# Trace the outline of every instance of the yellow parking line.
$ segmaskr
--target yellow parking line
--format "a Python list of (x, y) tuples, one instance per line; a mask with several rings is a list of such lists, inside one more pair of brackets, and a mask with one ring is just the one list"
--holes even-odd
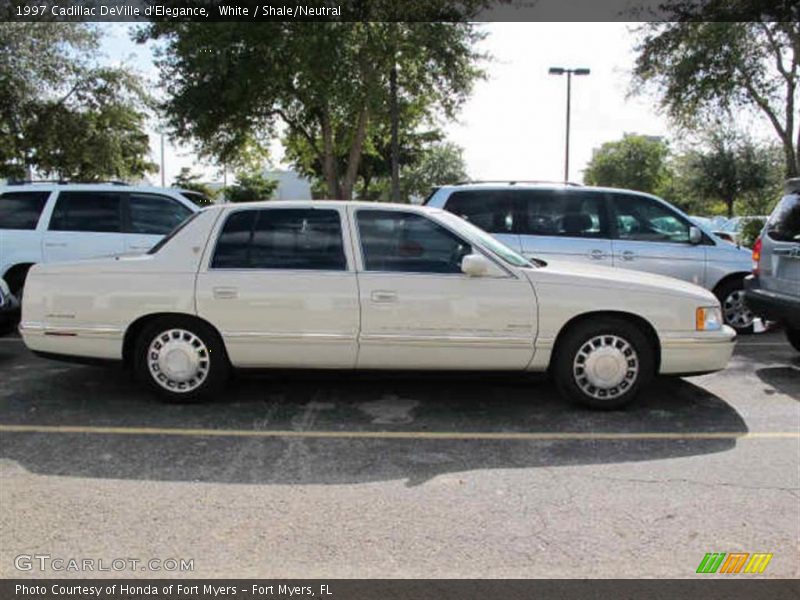
[(632, 440), (691, 440), (742, 439), (800, 439), (800, 432), (648, 432), (632, 433), (576, 432), (457, 432), (399, 431), (360, 431), (246, 430), (140, 427), (18, 425), (0, 424), (0, 433), (50, 433), (73, 434), (177, 436), (276, 438), (391, 439), (466, 440), (576, 441), (605, 440), (617, 441)]

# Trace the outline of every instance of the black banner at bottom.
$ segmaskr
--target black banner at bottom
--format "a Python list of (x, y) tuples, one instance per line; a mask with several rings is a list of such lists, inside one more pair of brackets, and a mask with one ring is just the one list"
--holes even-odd
[(536, 598), (566, 600), (576, 599), (603, 600), (701, 598), (705, 600), (732, 600), (762, 598), (773, 600), (797, 600), (800, 596), (800, 580), (705, 577), (701, 575), (696, 579), (670, 580), (458, 580), (341, 580), (258, 580), (252, 579), (230, 580), (153, 579), (149, 580), (76, 579), (70, 580), (0, 580), (0, 599), (5, 600), (228, 600), (446, 600), (531, 599)]

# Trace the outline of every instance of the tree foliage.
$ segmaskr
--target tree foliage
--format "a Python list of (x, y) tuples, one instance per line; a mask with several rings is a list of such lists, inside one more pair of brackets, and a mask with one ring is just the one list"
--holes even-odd
[(421, 198), (427, 197), (435, 186), (452, 184), (467, 180), (467, 171), (462, 148), (452, 142), (446, 142), (434, 145), (424, 151), (417, 162), (403, 170), (401, 174), (401, 186), (406, 195)]
[(236, 184), (225, 189), (225, 196), (227, 201), (236, 203), (240, 202), (263, 201), (270, 200), (278, 186), (278, 181), (268, 179), (261, 172), (255, 171), (244, 171), (236, 174)]
[(181, 189), (195, 191), (202, 194), (213, 203), (217, 195), (217, 191), (207, 184), (202, 181), (202, 176), (198, 174), (192, 174), (190, 167), (183, 167), (173, 181), (171, 186)]
[(395, 64), (403, 81), (401, 100), (420, 114), (416, 122), (402, 123), (407, 133), (423, 119), (452, 116), (471, 90), (472, 83), (480, 75), (474, 43), (481, 37), (474, 25), (462, 23), (389, 23), (385, 22), (333, 23), (272, 22), (268, 23), (195, 23), (167, 22), (153, 24), (141, 32), (140, 39), (156, 38), (165, 42), (157, 60), (168, 99), (164, 107), (172, 130), (180, 140), (195, 142), (201, 154), (224, 163), (234, 160), (248, 144), (267, 145), (282, 124), (286, 129), (285, 141), (299, 171), (312, 172), (323, 181), (329, 198), (352, 198), (364, 156), (371, 151), (369, 144), (376, 138), (375, 129), (386, 123), (389, 73)]
[(679, 162), (681, 167), (677, 174), (676, 188), (692, 196), (707, 206), (721, 202), (728, 217), (732, 217), (736, 211), (740, 214), (765, 214), (779, 196), (780, 182), (780, 159), (774, 148), (757, 144), (752, 140), (734, 131), (728, 130), (719, 125), (704, 131), (699, 142), (682, 156)]
[(149, 159), (149, 140), (144, 128), (146, 117), (147, 97), (137, 76), (123, 68), (98, 66), (93, 60), (98, 47), (99, 35), (96, 29), (84, 23), (0, 23), (0, 44), (4, 49), (4, 60), (0, 62), (0, 176), (22, 179), (31, 168), (45, 175), (84, 180), (138, 177), (157, 168)]
[(641, 28), (634, 74), (635, 89), (639, 91), (650, 85), (657, 90), (662, 106), (678, 125), (692, 128), (709, 120), (732, 114), (737, 109), (748, 109), (768, 120), (777, 135), (784, 153), (785, 172), (786, 176), (797, 176), (800, 172), (800, 24), (797, 12), (775, 15), (776, 21), (757, 20), (738, 22), (720, 20), (721, 2), (693, 4), (681, 1), (667, 2), (666, 8), (675, 15), (673, 22), (648, 23)]
[(606, 142), (600, 148), (595, 150), (584, 174), (584, 181), (590, 185), (616, 187), (656, 194), (661, 194), (669, 182), (670, 174), (667, 162), (669, 154), (669, 148), (666, 142), (659, 138), (633, 134), (625, 134), (621, 140)]

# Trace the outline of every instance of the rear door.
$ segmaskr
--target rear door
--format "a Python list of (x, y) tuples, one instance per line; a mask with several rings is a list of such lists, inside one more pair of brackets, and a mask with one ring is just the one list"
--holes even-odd
[(690, 243), (690, 232), (691, 222), (669, 207), (652, 198), (633, 194), (613, 193), (611, 197), (616, 237), (613, 241), (613, 265), (617, 267), (648, 272), (678, 278), (701, 286), (705, 285), (706, 255), (705, 245)]
[(505, 190), (480, 190), (467, 190), (454, 192), (448, 199), (445, 206), (446, 210), (461, 217), (476, 226), (491, 234), (500, 241), (518, 252), (520, 251), (520, 239), (515, 230), (515, 224), (516, 212), (511, 194)]
[(342, 223), (345, 208), (291, 208), (235, 209), (225, 216), (207, 267), (198, 273), (196, 292), (198, 314), (221, 330), (231, 362), (238, 367), (290, 367), (300, 365), (310, 368), (352, 368), (356, 362), (359, 315), (357, 283), (348, 248), (352, 247)]
[(775, 209), (766, 226), (766, 232), (762, 240), (761, 269), (760, 283), (765, 289), (778, 293), (793, 296), (800, 296), (800, 195), (792, 194), (784, 197)]
[(517, 230), (520, 235), (522, 253), (529, 258), (554, 259), (608, 266), (612, 265), (612, 249), (609, 228), (609, 221), (604, 193), (594, 191), (566, 188), (562, 189), (520, 190), (513, 193), (519, 207)]
[(126, 219), (124, 239), (124, 252), (129, 253), (145, 253), (193, 213), (190, 209), (175, 199), (159, 194), (136, 192), (130, 192), (123, 195), (125, 200), (124, 205)]
[(124, 249), (122, 231), (123, 215), (121, 194), (113, 191), (63, 191), (58, 193), (47, 230), (43, 237), (43, 254), (45, 262), (63, 261), (120, 254)]

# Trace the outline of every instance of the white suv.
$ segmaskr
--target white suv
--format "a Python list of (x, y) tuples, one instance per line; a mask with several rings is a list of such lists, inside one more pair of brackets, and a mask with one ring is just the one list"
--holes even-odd
[(0, 186), (0, 277), (4, 278), (15, 295), (19, 298), (29, 269), (34, 264), (129, 253), (144, 253), (199, 208), (177, 190), (118, 184), (90, 184), (26, 183)]

